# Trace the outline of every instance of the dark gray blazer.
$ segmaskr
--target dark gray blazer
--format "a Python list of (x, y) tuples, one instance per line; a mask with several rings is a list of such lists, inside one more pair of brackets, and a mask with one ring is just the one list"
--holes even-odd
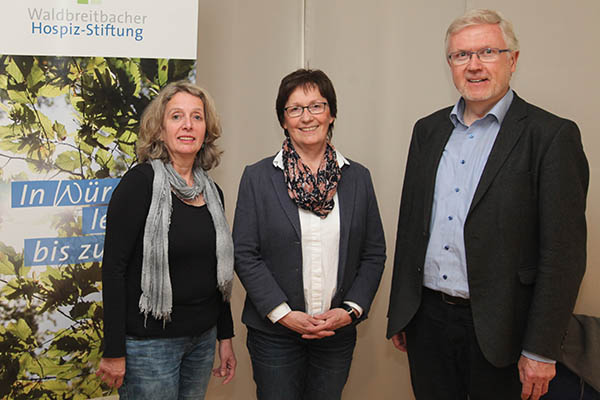
[[(488, 360), (499, 368), (516, 362), (522, 349), (557, 360), (586, 264), (586, 232), (585, 211), (589, 172), (578, 128), (573, 122), (556, 116), (525, 102), (516, 95), (504, 119), (475, 193), (465, 222), (464, 231), (468, 279), (475, 330), (480, 347)], [(414, 128), (407, 164), (400, 208), (388, 319), (387, 338), (404, 329), (414, 316), (420, 304), (423, 279), (423, 267), (430, 234), (430, 223), (436, 172), (444, 148), (453, 129), (449, 116), (451, 108), (446, 108), (418, 121)]]
[[(288, 195), (282, 170), (272, 164), (273, 156), (246, 167), (241, 179), (236, 207), (233, 234), (235, 249), (235, 269), (247, 293), (242, 319), (246, 325), (265, 332), (284, 334), (292, 332), (279, 324), (274, 324), (265, 316), (283, 302), (287, 302), (292, 310), (305, 311), (305, 303), (303, 285), (301, 235), (298, 208)], [(337, 190), (340, 212), (340, 237), (338, 279), (337, 290), (332, 301), (332, 309), (346, 300), (355, 302), (364, 309), (363, 319), (367, 315), (380, 281), (385, 261), (385, 242), (381, 221), (369, 171), (358, 163), (350, 161), (350, 165), (344, 166)]]

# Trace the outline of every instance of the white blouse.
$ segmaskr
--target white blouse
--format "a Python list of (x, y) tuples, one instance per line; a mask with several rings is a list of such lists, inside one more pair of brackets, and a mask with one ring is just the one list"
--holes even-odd
[[(315, 315), (323, 313), (330, 309), (332, 299), (336, 291), (339, 260), (340, 218), (337, 192), (334, 196), (334, 207), (327, 217), (323, 219), (308, 210), (298, 208), (301, 231), (301, 239), (303, 267), (303, 282), (306, 314)], [(267, 317), (274, 323), (290, 312), (291, 308), (285, 301), (270, 312)], [(273, 159), (273, 165), (283, 170), (282, 150)], [(340, 168), (349, 162), (336, 150), (337, 161)], [(353, 307), (362, 315), (362, 308), (354, 302), (345, 301)]]

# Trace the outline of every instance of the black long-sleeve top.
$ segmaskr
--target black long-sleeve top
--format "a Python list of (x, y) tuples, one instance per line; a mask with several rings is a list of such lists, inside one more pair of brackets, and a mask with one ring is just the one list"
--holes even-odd
[(125, 335), (144, 338), (197, 336), (216, 325), (218, 339), (225, 339), (233, 336), (233, 326), (230, 304), (224, 301), (217, 287), (216, 266), (216, 235), (212, 219), (206, 205), (199, 207), (188, 205), (172, 194), (172, 211), (168, 237), (169, 245), (168, 249), (169, 269), (173, 295), (173, 305), (170, 323), (155, 319), (149, 314), (146, 319), (139, 309), (139, 301), (141, 293), (142, 249), (145, 223), (152, 196), (153, 168), (145, 163), (136, 166), (126, 173), (113, 193), (108, 207), (102, 271), (104, 314), (104, 358), (125, 357)]

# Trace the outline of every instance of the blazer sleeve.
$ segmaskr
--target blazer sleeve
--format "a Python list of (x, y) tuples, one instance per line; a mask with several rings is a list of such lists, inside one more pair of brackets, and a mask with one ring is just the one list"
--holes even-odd
[(582, 146), (579, 129), (573, 121), (563, 120), (543, 157), (538, 184), (539, 190), (539, 263), (535, 280), (535, 285), (523, 345), (523, 349), (557, 360), (560, 352), (560, 345), (566, 333), (566, 328), (573, 309), (586, 264), (586, 224), (585, 213), (589, 174), (588, 164)]
[(235, 270), (246, 291), (248, 296), (262, 318), (266, 317), (276, 306), (288, 300), (286, 295), (277, 282), (263, 259), (261, 252), (260, 233), (259, 226), (260, 222), (257, 213), (262, 200), (260, 193), (266, 189), (257, 184), (258, 177), (255, 170), (251, 172), (250, 167), (246, 167), (241, 178), (234, 219), (233, 236), (235, 248)]
[[(370, 174), (365, 168), (361, 182), (366, 194), (366, 213), (364, 218), (360, 221), (364, 226), (364, 235), (362, 235), (362, 243), (356, 244), (360, 247), (359, 262), (352, 284), (342, 300), (355, 302), (363, 308), (363, 313), (361, 318), (366, 318), (379, 285), (385, 264), (386, 256), (385, 238), (382, 224), (377, 202)], [(357, 206), (362, 203), (357, 202)]]
[(419, 132), (423, 131), (423, 123), (421, 119), (415, 124), (412, 134), (405, 168), (397, 226), (392, 276), (387, 316), (388, 322), (386, 336), (389, 339), (395, 334), (404, 330), (406, 326), (420, 305), (420, 290), (423, 280), (421, 273), (420, 263), (413, 261), (424, 255), (427, 244), (427, 239), (424, 235), (422, 222), (425, 218), (424, 212), (427, 207), (431, 207), (431, 202), (416, 188), (428, 186), (425, 173), (432, 168), (423, 168), (419, 161), (422, 146), (419, 141)]

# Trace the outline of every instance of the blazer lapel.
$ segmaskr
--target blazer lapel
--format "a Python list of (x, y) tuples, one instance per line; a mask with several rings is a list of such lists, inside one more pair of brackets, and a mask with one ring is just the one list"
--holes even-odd
[(515, 94), (514, 100), (505, 117), (489, 156), (478, 185), (473, 198), (469, 209), (469, 213), (474, 209), (485, 194), (508, 156), (512, 150), (523, 131), (522, 119), (526, 116), (526, 103)]
[(298, 209), (294, 202), (290, 198), (288, 193), (286, 184), (283, 175), (283, 171), (275, 167), (275, 171), (271, 177), (274, 190), (284, 211), (289, 219), (300, 241), (301, 237), (301, 233)]
[(445, 120), (433, 129), (431, 144), (427, 143), (427, 147), (422, 149), (423, 155), (421, 158), (423, 161), (422, 169), (423, 173), (423, 184), (426, 191), (424, 199), (426, 199), (429, 206), (424, 208), (423, 232), (430, 232), (431, 217), (437, 170), (445, 147), (454, 128), (449, 116), (450, 108)]
[[(340, 219), (340, 240), (338, 270), (338, 281), (337, 286), (339, 288), (343, 281), (344, 274), (347, 257), (349, 242), (351, 221), (352, 220), (355, 202), (355, 181), (352, 179), (344, 179), (344, 169), (348, 169), (352, 167), (350, 165), (342, 169), (342, 177), (339, 182), (337, 190)], [(349, 170), (348, 174), (352, 172)]]

